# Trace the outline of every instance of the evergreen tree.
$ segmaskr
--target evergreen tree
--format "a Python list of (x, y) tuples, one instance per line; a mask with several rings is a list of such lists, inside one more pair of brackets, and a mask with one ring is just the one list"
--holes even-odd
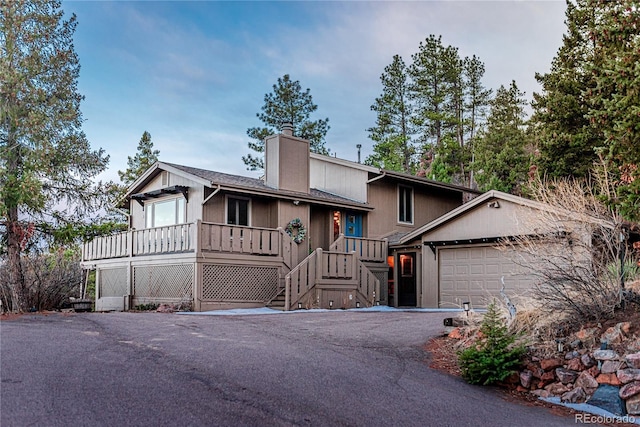
[(528, 141), (525, 128), (525, 114), (524, 109), (526, 102), (523, 98), (524, 94), (517, 87), (513, 80), (508, 89), (502, 86), (496, 91), (496, 96), (490, 103), (491, 110), (487, 122), (486, 130), (482, 132), (475, 144), (475, 160), (473, 167), (476, 173), (475, 177), (481, 189), (486, 190), (494, 189), (512, 193), (518, 193), (522, 184), (526, 181), (529, 167), (528, 155), (525, 148)]
[(129, 186), (151, 166), (158, 161), (159, 150), (154, 150), (150, 132), (144, 131), (137, 148), (137, 152), (134, 157), (128, 156), (128, 168), (124, 171), (118, 171), (118, 175), (125, 186)]
[(544, 75), (536, 74), (536, 78), (542, 86), (543, 90), (541, 94), (534, 93), (534, 113), (532, 120), (538, 130), (540, 156), (537, 162), (542, 172), (553, 177), (571, 176), (576, 177), (587, 176), (597, 158), (594, 148), (600, 145), (603, 140), (602, 128), (592, 126), (588, 117), (591, 108), (590, 93), (596, 85), (591, 67), (601, 61), (601, 55), (596, 51), (593, 36), (602, 8), (615, 3), (586, 0), (578, 0), (574, 3), (567, 2), (566, 20), (567, 28), (562, 45), (552, 63), (551, 71)]
[(406, 65), (400, 55), (394, 55), (392, 63), (386, 67), (380, 78), (383, 86), (383, 92), (375, 101), (371, 108), (376, 114), (376, 126), (368, 129), (370, 139), (374, 140), (373, 153), (365, 160), (365, 164), (373, 165), (377, 167), (407, 173), (416, 173), (415, 148), (411, 139), (414, 129), (410, 120), (413, 113), (413, 106), (410, 100), (410, 90)]
[[(273, 85), (273, 92), (265, 95), (261, 113), (257, 113), (257, 117), (264, 123), (265, 127), (252, 127), (247, 130), (247, 135), (253, 139), (248, 145), (250, 149), (258, 153), (264, 153), (264, 142), (267, 137), (277, 133), (282, 123), (287, 122), (293, 124), (295, 136), (309, 140), (311, 152), (325, 154), (329, 153), (325, 146), (325, 136), (329, 129), (328, 118), (311, 121), (310, 116), (317, 108), (312, 99), (309, 88), (303, 91), (299, 81), (292, 81), (287, 73)], [(249, 154), (242, 158), (248, 170), (259, 170), (264, 168), (264, 161), (262, 156)]]
[(454, 92), (453, 87), (460, 75), (456, 72), (459, 61), (457, 49), (451, 46), (445, 47), (442, 43), (441, 37), (430, 35), (424, 42), (420, 42), (419, 51), (412, 56), (413, 63), (409, 66), (408, 71), (412, 81), (412, 88), (413, 99), (416, 104), (415, 124), (421, 128), (420, 141), (423, 145), (425, 151), (434, 150), (441, 146), (443, 137), (453, 130), (457, 122), (457, 114), (450, 101)]
[(640, 173), (638, 169), (640, 165), (640, 94), (638, 88), (640, 77), (640, 13), (638, 1), (621, 0), (616, 2), (589, 2), (590, 5), (599, 10), (598, 24), (590, 34), (594, 44), (594, 57), (600, 59), (589, 64), (588, 71), (594, 76), (595, 86), (586, 92), (590, 102), (590, 110), (588, 116), (594, 128), (601, 129), (603, 138), (598, 149), (617, 184), (616, 193), (609, 202), (617, 207), (625, 217), (633, 221), (640, 221)]
[(104, 201), (103, 189), (96, 185), (91, 179), (106, 168), (108, 160), (102, 149), (92, 150), (81, 128), (82, 118), (79, 105), (83, 97), (76, 91), (80, 67), (73, 45), (73, 36), (77, 23), (75, 15), (64, 21), (59, 0), (0, 2), (0, 75), (2, 79), (0, 87), (0, 214), (2, 237), (6, 246), (9, 283), (14, 293), (14, 308), (26, 309), (26, 286), (20, 259), (34, 233), (55, 234), (56, 230), (101, 207)]
[(464, 117), (467, 151), (470, 160), (467, 168), (469, 172), (468, 181), (469, 187), (473, 188), (476, 184), (473, 175), (473, 169), (470, 167), (474, 160), (474, 142), (477, 134), (484, 124), (486, 119), (486, 114), (491, 98), (492, 91), (484, 87), (482, 81), (485, 71), (485, 67), (478, 57), (473, 54), (472, 58), (465, 58), (463, 62), (463, 70), (465, 82), (465, 109), (468, 114)]

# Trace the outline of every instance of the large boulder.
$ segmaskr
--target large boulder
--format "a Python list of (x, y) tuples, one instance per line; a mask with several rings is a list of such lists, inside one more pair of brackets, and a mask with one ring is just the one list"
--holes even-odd
[(626, 407), (624, 402), (619, 395), (619, 387), (617, 387), (605, 384), (601, 384), (587, 402), (589, 404), (603, 409), (610, 412), (615, 415), (624, 416), (626, 412)]

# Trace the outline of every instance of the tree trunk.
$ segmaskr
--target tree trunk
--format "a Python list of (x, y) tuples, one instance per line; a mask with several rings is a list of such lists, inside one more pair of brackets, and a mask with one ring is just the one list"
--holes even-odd
[(8, 209), (7, 222), (6, 220), (7, 244), (9, 282), (9, 286), (11, 290), (12, 302), (12, 310), (24, 311), (26, 309), (27, 299), (25, 283), (21, 260), (21, 227), (18, 221), (18, 207), (13, 207)]

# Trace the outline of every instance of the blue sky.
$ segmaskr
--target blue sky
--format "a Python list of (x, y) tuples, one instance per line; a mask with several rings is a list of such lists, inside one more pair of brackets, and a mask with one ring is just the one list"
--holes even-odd
[(315, 118), (329, 118), (328, 148), (342, 159), (357, 160), (356, 144), (362, 144), (363, 157), (370, 153), (372, 144), (365, 131), (376, 119), (369, 107), (381, 91), (379, 76), (397, 53), (409, 64), (420, 42), (431, 34), (442, 35), (444, 45), (458, 46), (461, 56), (477, 55), (486, 65), (484, 85), (494, 90), (514, 79), (527, 98), (540, 89), (534, 78), (535, 72), (547, 72), (564, 35), (564, 2), (467, 1), (379, 2), (178, 2), (62, 1), (65, 14), (76, 13), (79, 22), (74, 41), (81, 65), (79, 91), (86, 97), (81, 107), (85, 121), (83, 128), (93, 147), (103, 147), (111, 157), (109, 170), (99, 178), (118, 180), (117, 171), (126, 169), (127, 156), (134, 155), (142, 133), (149, 130), (161, 160), (230, 173), (252, 176), (260, 174), (248, 171), (240, 158), (248, 153), (246, 128), (261, 125), (256, 116), (277, 78), (287, 73), (310, 91), (318, 108)]

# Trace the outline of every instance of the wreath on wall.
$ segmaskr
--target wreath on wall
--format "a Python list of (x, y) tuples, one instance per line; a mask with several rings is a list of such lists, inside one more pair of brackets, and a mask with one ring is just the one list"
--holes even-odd
[(304, 227), (300, 218), (295, 218), (288, 223), (285, 229), (286, 232), (292, 239), (297, 245), (303, 242), (306, 236), (306, 228)]

